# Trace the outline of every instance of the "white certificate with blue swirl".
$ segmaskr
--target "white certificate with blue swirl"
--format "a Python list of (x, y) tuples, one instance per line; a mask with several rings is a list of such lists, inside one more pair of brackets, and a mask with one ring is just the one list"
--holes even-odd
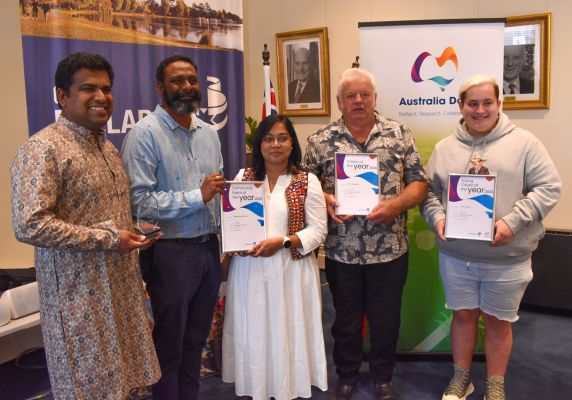
[(496, 175), (449, 174), (449, 179), (445, 226), (445, 237), (486, 241), (492, 241), (494, 234), (495, 211)]
[(337, 215), (366, 215), (370, 213), (375, 206), (379, 203), (380, 189), (380, 184), (378, 160), (377, 154), (365, 153), (335, 153), (335, 195), (337, 203), (336, 212)]
[(222, 252), (233, 252), (250, 250), (256, 243), (266, 239), (265, 208), (264, 202), (265, 196), (265, 186), (263, 182), (255, 181), (227, 181), (225, 185), (221, 200), (221, 213), (222, 247)]

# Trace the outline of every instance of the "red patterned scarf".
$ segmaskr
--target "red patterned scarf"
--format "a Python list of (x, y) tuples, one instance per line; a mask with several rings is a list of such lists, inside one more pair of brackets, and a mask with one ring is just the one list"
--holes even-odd
[[(292, 174), (291, 180), (285, 192), (287, 202), (289, 219), (288, 228), (288, 236), (297, 233), (305, 227), (305, 211), (304, 206), (307, 193), (308, 183), (308, 173), (297, 169)], [(255, 180), (256, 172), (255, 168), (246, 168), (242, 180), (245, 181), (251, 181)], [(298, 260), (306, 257), (294, 248), (290, 248), (293, 260)]]

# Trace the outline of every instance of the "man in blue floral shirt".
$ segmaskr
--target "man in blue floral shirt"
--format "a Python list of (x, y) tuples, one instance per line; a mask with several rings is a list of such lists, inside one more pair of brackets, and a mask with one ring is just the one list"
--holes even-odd
[[(400, 323), (401, 296), (407, 275), (408, 263), (407, 210), (418, 205), (426, 197), (427, 185), (426, 176), (411, 133), (406, 126), (382, 116), (375, 109), (377, 96), (374, 76), (364, 69), (350, 68), (343, 73), (338, 84), (337, 99), (342, 117), (319, 130), (309, 138), (304, 161), (305, 168), (319, 177), (322, 183), (330, 218), (326, 243), (326, 275), (333, 298), (336, 316), (332, 329), (334, 340), (334, 361), (339, 380), (333, 394), (334, 399), (349, 399), (358, 380), (362, 357), (361, 325), (366, 314), (370, 328), (371, 348), (369, 353), (370, 373), (374, 382), (377, 400), (399, 399), (391, 382)], [(380, 203), (366, 216), (335, 215), (335, 152), (350, 153), (373, 153), (378, 155), (380, 179)]]

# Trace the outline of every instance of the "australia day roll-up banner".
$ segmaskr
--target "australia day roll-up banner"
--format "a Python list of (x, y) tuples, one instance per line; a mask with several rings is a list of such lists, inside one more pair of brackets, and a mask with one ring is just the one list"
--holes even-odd
[[(422, 160), (426, 164), (437, 141), (453, 133), (460, 116), (457, 100), (459, 87), (469, 77), (476, 74), (486, 74), (494, 76), (498, 82), (502, 82), (503, 62), (504, 19), (478, 19), (474, 20), (460, 20), (369, 22), (359, 24), (361, 66), (373, 73), (376, 79), (378, 95), (377, 108), (384, 115), (407, 125), (413, 132)], [(451, 351), (449, 331), (452, 313), (445, 308), (445, 300), (438, 268), (438, 253), (434, 236), (416, 209), (409, 210), (407, 225), (410, 243), (409, 273), (403, 299), (401, 328), (398, 350), (408, 352), (447, 352)]]
[(111, 62), (115, 73), (113, 91), (115, 103), (114, 113), (106, 126), (110, 139), (119, 149), (125, 135), (137, 121), (154, 110), (160, 99), (156, 89), (155, 69), (161, 60), (175, 53), (189, 57), (197, 64), (202, 96), (199, 118), (213, 126), (219, 134), (225, 165), (225, 176), (232, 178), (245, 162), (244, 127), (244, 78), (242, 0), (211, 0), (207, 2), (194, 2), (190, 0), (70, 0), (48, 1), (50, 7), (46, 13), (40, 6), (39, 12), (34, 12), (31, 0), (21, 0), (20, 15), (23, 47), (29, 132), (31, 135), (56, 120), (60, 112), (55, 98), (54, 75), (58, 62), (69, 54), (80, 51), (101, 54)]

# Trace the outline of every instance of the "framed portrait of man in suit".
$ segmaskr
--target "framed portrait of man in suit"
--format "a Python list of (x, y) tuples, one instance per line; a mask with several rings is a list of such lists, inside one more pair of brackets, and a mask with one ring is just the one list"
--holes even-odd
[(327, 28), (321, 28), (281, 33), (276, 34), (276, 40), (278, 71), (279, 105), (280, 113), (290, 116), (315, 116), (330, 115), (329, 74), (329, 65)]
[(507, 18), (504, 36), (503, 81), (501, 90), (504, 103), (504, 109), (534, 109), (549, 108), (550, 46), (550, 27), (551, 13), (540, 14)]

